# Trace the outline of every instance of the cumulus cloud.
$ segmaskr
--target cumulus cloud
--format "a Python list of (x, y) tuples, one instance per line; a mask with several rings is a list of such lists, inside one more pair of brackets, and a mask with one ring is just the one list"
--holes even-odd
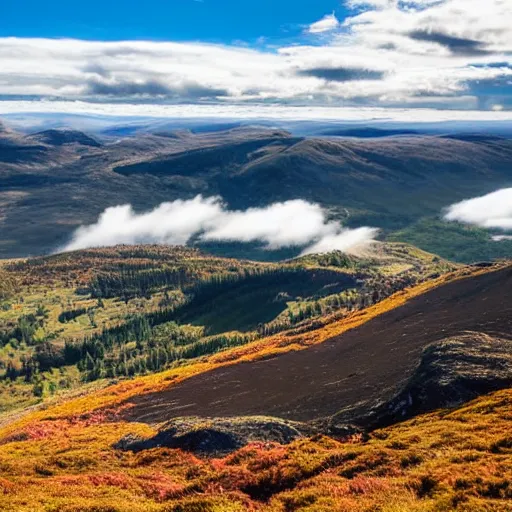
[(194, 238), (206, 241), (224, 241), (261, 242), (269, 249), (294, 246), (305, 247), (303, 254), (327, 252), (337, 249), (346, 251), (374, 239), (378, 230), (371, 228), (345, 229), (338, 221), (329, 221), (325, 211), (318, 205), (301, 200), (292, 200), (260, 208), (251, 208), (244, 211), (232, 211), (226, 208), (219, 197), (205, 198), (199, 196), (190, 200), (179, 200), (163, 203), (151, 211), (143, 213), (136, 213), (129, 204), (107, 208), (100, 216), (95, 224), (78, 228), (70, 241), (62, 250), (67, 251), (120, 244), (153, 243), (184, 245)]
[(352, 0), (347, 0), (350, 16), (339, 21), (333, 13), (313, 23), (293, 41), (266, 47), (260, 44), (253, 48), (231, 45), (220, 45), (186, 42), (124, 41), (114, 42), (44, 39), (0, 38), (0, 96), (33, 97), (89, 101), (114, 101), (138, 102), (143, 96), (156, 103), (203, 102), (259, 103), (307, 105), (329, 104), (416, 107), (492, 109), (494, 105), (501, 105), (506, 110), (512, 107), (511, 88), (494, 101), (479, 101), (486, 92), (474, 87), (478, 83), (493, 84), (512, 80), (512, 11), (508, 0)]
[(322, 33), (334, 30), (340, 26), (340, 22), (334, 14), (324, 16), (321, 20), (320, 20), (310, 25), (308, 29), (308, 33), (315, 34)]
[[(456, 221), (491, 229), (500, 229), (506, 231), (512, 230), (512, 188), (506, 188), (480, 197), (467, 200), (461, 202), (450, 206), (444, 218), (450, 221)], [(497, 238), (498, 241), (505, 238)]]

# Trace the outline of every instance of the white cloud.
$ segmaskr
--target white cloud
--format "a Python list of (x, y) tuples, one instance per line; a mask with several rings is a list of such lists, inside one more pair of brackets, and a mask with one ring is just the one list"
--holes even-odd
[(301, 200), (293, 200), (282, 203), (277, 203), (265, 208), (251, 208), (245, 211), (225, 212), (212, 220), (203, 236), (204, 240), (232, 240), (248, 242), (255, 241), (262, 241), (268, 244), (268, 247), (273, 249), (285, 246), (302, 246), (315, 239), (339, 231), (339, 224), (334, 222), (326, 222), (324, 212), (320, 206)]
[(348, 107), (296, 106), (249, 104), (226, 104), (204, 105), (197, 104), (175, 105), (142, 104), (130, 103), (93, 103), (81, 101), (44, 101), (0, 101), (0, 114), (29, 114), (33, 113), (52, 114), (75, 114), (97, 116), (114, 116), (119, 118), (136, 116), (156, 118), (188, 119), (228, 119), (297, 121), (301, 120), (352, 121), (424, 122), (428, 123), (454, 121), (467, 122), (512, 121), (510, 111), (483, 111), (416, 108)]
[(223, 212), (220, 202), (217, 198), (210, 198), (204, 199), (199, 196), (194, 199), (183, 201), (179, 200), (162, 204), (150, 212), (139, 214), (135, 213), (130, 205), (124, 205), (107, 208), (100, 216), (96, 224), (79, 227), (74, 234), (71, 242), (67, 244), (64, 250), (74, 250), (102, 246), (109, 246), (120, 244), (151, 243), (151, 242), (178, 245), (185, 245), (195, 233), (203, 230), (208, 222), (217, 217)]
[(450, 221), (456, 221), (491, 229), (500, 229), (505, 231), (512, 230), (512, 188), (508, 188), (499, 190), (481, 197), (466, 200), (450, 206), (444, 218)]
[(336, 16), (334, 14), (324, 16), (322, 19), (310, 25), (307, 31), (312, 34), (317, 34), (331, 31), (339, 27), (340, 23)]
[(344, 252), (348, 252), (372, 241), (377, 235), (379, 229), (367, 227), (360, 227), (362, 228), (340, 230), (338, 233), (324, 236), (320, 240), (304, 250), (302, 254), (324, 253), (339, 250)]
[(339, 222), (327, 220), (326, 213), (320, 206), (301, 200), (293, 200), (275, 204), (261, 208), (251, 208), (245, 211), (229, 211), (218, 197), (205, 198), (198, 196), (190, 200), (163, 203), (152, 211), (138, 214), (134, 212), (130, 205), (125, 205), (108, 208), (100, 215), (97, 223), (78, 228), (70, 241), (62, 250), (67, 251), (120, 244), (151, 243), (161, 243), (177, 245), (185, 245), (193, 236), (205, 240), (255, 242), (261, 242), (269, 249), (294, 246), (305, 247), (304, 254), (319, 252), (326, 252), (337, 249), (346, 251), (357, 245), (374, 239), (378, 230), (370, 228), (344, 229)]
[[(479, 107), (490, 109), (495, 105), (501, 105), (504, 111), (512, 109), (512, 93), (491, 85), (512, 78), (512, 11), (509, 0), (351, 0), (346, 3), (355, 10), (341, 23), (333, 13), (314, 23), (292, 43), (252, 49), (246, 47), (185, 42), (126, 41), (112, 42), (46, 39), (0, 38), (0, 96), (27, 95), (73, 100), (139, 103), (261, 103), (302, 105), (412, 107), (459, 108), (474, 109)], [(489, 84), (488, 91), (482, 92), (483, 84)]]

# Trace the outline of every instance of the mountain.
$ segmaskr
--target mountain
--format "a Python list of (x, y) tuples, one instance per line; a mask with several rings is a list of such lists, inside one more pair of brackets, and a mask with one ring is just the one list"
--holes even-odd
[[(359, 327), (314, 347), (301, 351), (294, 351), (265, 360), (239, 364), (202, 373), (168, 389), (149, 395), (141, 395), (129, 401), (128, 416), (131, 420), (158, 423), (179, 416), (248, 416), (269, 415), (297, 421), (322, 420), (328, 418), (337, 423), (352, 423), (367, 424), (374, 408), (383, 403), (389, 403), (407, 384), (419, 364), (423, 350), (433, 344), (470, 331), (500, 337), (509, 337), (512, 330), (512, 267), (508, 266), (495, 272), (487, 272), (469, 279), (458, 280), (434, 289), (408, 301), (405, 305), (383, 314)], [(502, 361), (507, 367), (507, 381), (499, 380), (497, 370), (494, 376), (496, 389), (512, 384), (512, 360)], [(426, 407), (426, 402), (415, 403), (416, 395), (410, 395), (410, 399), (400, 409), (400, 417), (407, 417), (411, 408)], [(474, 394), (485, 391), (485, 385), (477, 380), (479, 374), (475, 372)], [(488, 369), (497, 368), (489, 355)], [(510, 340), (504, 353), (508, 353), (512, 347)], [(486, 390), (493, 391), (492, 378)], [(455, 403), (455, 394), (446, 391)], [(434, 403), (440, 396), (428, 397)], [(434, 408), (444, 407), (445, 403), (438, 403)], [(461, 358), (454, 365), (461, 364)]]
[[(414, 510), (506, 511), (509, 507), (512, 460), (509, 430), (512, 378), (511, 263), (456, 266), (404, 244), (377, 244), (360, 257), (334, 253), (278, 263), (251, 262), (211, 257), (193, 248), (152, 246), (119, 246), (2, 263), (2, 272), (14, 284), (5, 289), (0, 316), (1, 350), (0, 407), (16, 401), (17, 411), (0, 413), (0, 510), (36, 510), (142, 512), (201, 511)], [(267, 304), (283, 300), (292, 314), (309, 303), (314, 314), (270, 335), (260, 325), (254, 338), (241, 331), (212, 335), (200, 330), (206, 317), (225, 317), (236, 303), (229, 296), (245, 297), (237, 316), (262, 304), (261, 279), (275, 286), (266, 298)], [(175, 320), (193, 301), (186, 324)]]
[(50, 129), (27, 136), (27, 139), (54, 146), (59, 146), (67, 144), (78, 144), (84, 146), (99, 147), (101, 146), (100, 142), (82, 132), (75, 130), (64, 130)]
[[(494, 242), (487, 231), (441, 221), (443, 209), (456, 202), (511, 185), (512, 140), (498, 138), (414, 136), (371, 138), (299, 138), (278, 129), (245, 126), (224, 131), (194, 133), (190, 131), (168, 131), (118, 139), (91, 137), (75, 131), (50, 130), (27, 138), (13, 133), (2, 139), (0, 150), (0, 199), (2, 206), (2, 239), (0, 243), (0, 257), (16, 257), (46, 253), (63, 246), (79, 225), (94, 223), (106, 207), (130, 203), (136, 211), (148, 210), (165, 201), (203, 196), (220, 195), (230, 208), (240, 209), (300, 198), (317, 203), (329, 210), (330, 215), (350, 227), (371, 226), (381, 229), (381, 239), (408, 242), (447, 258), (465, 262), (507, 257), (512, 249), (511, 241)], [(245, 255), (255, 256), (254, 247), (247, 247)], [(268, 251), (260, 251), (258, 257), (273, 257)]]
[[(217, 147), (189, 151), (124, 166), (114, 166), (114, 172), (124, 176), (145, 175), (157, 176), (165, 183), (178, 182), (178, 177), (184, 179), (183, 192), (187, 193), (187, 184), (193, 179), (199, 182), (202, 188), (211, 193), (219, 193), (233, 206), (239, 208), (299, 197), (333, 207), (345, 206), (350, 209), (373, 212), (368, 217), (405, 217), (400, 223), (407, 223), (407, 218), (439, 211), (438, 205), (444, 201), (453, 201), (454, 196), (465, 197), (478, 184), (481, 192), (485, 181), (489, 188), (510, 181), (509, 164), (512, 154), (512, 144), (507, 141), (490, 143), (483, 146), (453, 139), (430, 137), (408, 139), (362, 140), (335, 140), (281, 137), (238, 142)], [(406, 196), (410, 205), (404, 206)]]

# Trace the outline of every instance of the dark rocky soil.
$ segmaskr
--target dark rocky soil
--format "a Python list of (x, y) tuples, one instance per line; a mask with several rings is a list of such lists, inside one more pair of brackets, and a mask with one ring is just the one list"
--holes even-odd
[(299, 438), (320, 433), (343, 439), (362, 430), (344, 421), (355, 421), (369, 429), (388, 425), (434, 409), (456, 407), (483, 394), (512, 386), (512, 340), (495, 338), (481, 333), (468, 333), (431, 344), (424, 352), (418, 367), (401, 392), (388, 402), (368, 411), (363, 417), (353, 418), (348, 415), (339, 415), (324, 422), (293, 422), (275, 418), (257, 417), (205, 418), (193, 417), (177, 418), (164, 424), (157, 435), (149, 439), (126, 436), (116, 444), (114, 448), (136, 452), (159, 447), (178, 448), (205, 456), (224, 456), (252, 442), (270, 442), (287, 444)]
[[(127, 419), (140, 422), (157, 423), (185, 416), (219, 417), (264, 415), (306, 422), (331, 418), (347, 421), (360, 418), (363, 425), (368, 419), (368, 414), (397, 399), (406, 387), (419, 399), (418, 409), (424, 410), (471, 398), (481, 392), (500, 386), (508, 378), (492, 380), (493, 373), (507, 372), (507, 339), (512, 339), (512, 266), (504, 269), (450, 283), (414, 299), (405, 305), (378, 317), (358, 328), (310, 349), (285, 354), (266, 360), (240, 364), (215, 370), (191, 378), (165, 391), (135, 397), (129, 401), (133, 406), (126, 414)], [(423, 355), (426, 348), (441, 340), (447, 341)], [(424, 389), (414, 387), (425, 378)], [(468, 338), (467, 331), (482, 333)], [(501, 338), (493, 343), (488, 336)]]

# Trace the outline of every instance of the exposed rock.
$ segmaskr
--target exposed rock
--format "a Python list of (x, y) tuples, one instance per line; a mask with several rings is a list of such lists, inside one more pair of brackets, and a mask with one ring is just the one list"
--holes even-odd
[(251, 442), (273, 442), (283, 444), (288, 444), (299, 438), (312, 433), (311, 428), (303, 424), (283, 420), (275, 418), (258, 417), (210, 418), (185, 417), (174, 419), (163, 425), (157, 435), (149, 439), (143, 439), (130, 435), (123, 437), (114, 447), (121, 450), (128, 450), (136, 452), (159, 447), (176, 448), (206, 456), (222, 456), (237, 450)]
[(407, 384), (395, 398), (377, 408), (364, 420), (365, 425), (380, 426), (390, 424), (426, 412), (441, 408), (455, 407), (487, 393), (512, 386), (512, 340), (499, 338), (480, 333), (466, 333), (459, 336), (452, 337), (433, 344), (424, 351), (420, 364)]

